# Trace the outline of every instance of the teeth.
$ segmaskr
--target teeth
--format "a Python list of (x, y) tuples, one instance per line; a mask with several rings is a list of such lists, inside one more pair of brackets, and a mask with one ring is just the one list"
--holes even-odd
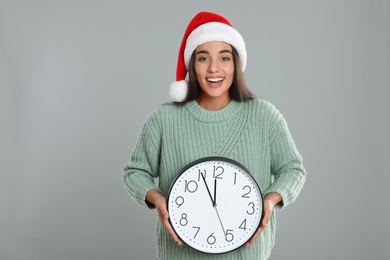
[(207, 81), (214, 82), (218, 82), (223, 80), (223, 78), (211, 78), (206, 80), (209, 80)]

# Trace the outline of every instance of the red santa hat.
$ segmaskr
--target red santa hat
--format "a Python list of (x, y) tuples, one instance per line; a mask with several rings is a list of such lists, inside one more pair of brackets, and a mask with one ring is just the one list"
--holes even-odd
[(247, 54), (244, 40), (238, 31), (234, 29), (231, 23), (225, 18), (217, 14), (209, 12), (200, 12), (189, 23), (183, 37), (179, 51), (176, 74), (176, 82), (172, 83), (170, 87), (170, 96), (174, 102), (180, 102), (186, 99), (188, 87), (188, 83), (186, 79), (189, 64), (193, 51), (201, 44), (214, 41), (222, 41), (232, 45), (237, 51), (241, 60), (242, 70), (244, 71), (246, 64)]

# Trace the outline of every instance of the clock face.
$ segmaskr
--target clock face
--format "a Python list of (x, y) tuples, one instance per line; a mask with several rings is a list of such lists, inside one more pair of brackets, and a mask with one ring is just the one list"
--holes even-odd
[(198, 160), (186, 167), (178, 176), (171, 187), (168, 199), (168, 209), (172, 226), (180, 238), (187, 244), (193, 248), (206, 253), (225, 253), (236, 249), (247, 242), (259, 227), (263, 213), (263, 200), (259, 186), (245, 167), (236, 162), (226, 158), (216, 157), (209, 157)]

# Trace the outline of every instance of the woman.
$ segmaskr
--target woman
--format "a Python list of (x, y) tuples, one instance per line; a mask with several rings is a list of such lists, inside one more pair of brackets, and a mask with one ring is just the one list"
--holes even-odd
[[(246, 53), (245, 44), (241, 36), (224, 17), (209, 12), (201, 12), (194, 17), (189, 24), (183, 38), (179, 53), (176, 75), (176, 82), (171, 85), (170, 94), (175, 103), (161, 106), (148, 117), (141, 132), (138, 142), (128, 164), (124, 166), (123, 182), (130, 195), (140, 204), (157, 210), (159, 221), (157, 227), (157, 242), (159, 258), (166, 259), (268, 259), (275, 241), (275, 223), (274, 208), (282, 208), (294, 201), (302, 188), (306, 174), (299, 154), (282, 115), (271, 103), (256, 99), (246, 86), (243, 74), (246, 64)], [(166, 201), (171, 183), (182, 168), (195, 160), (209, 156), (217, 156), (226, 157), (239, 162), (250, 170), (264, 194), (264, 217), (259, 228), (253, 237), (243, 247), (223, 255), (212, 255), (199, 252), (183, 243), (176, 234), (170, 224)], [(153, 180), (159, 178), (158, 187)], [(188, 73), (188, 82), (184, 79)]]

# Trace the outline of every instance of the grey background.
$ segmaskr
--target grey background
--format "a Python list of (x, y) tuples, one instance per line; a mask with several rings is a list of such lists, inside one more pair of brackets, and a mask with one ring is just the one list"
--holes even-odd
[(137, 139), (144, 119), (160, 104), (169, 101), (168, 87), (174, 80), (178, 48), (187, 23), (199, 11), (206, 10), (221, 13), (229, 19), (245, 39), (249, 57), (245, 73), (249, 87), (256, 95), (273, 103), (285, 115), (308, 172), (307, 182), (296, 203), (277, 213), (278, 217), (277, 242), (270, 259), (390, 259), (390, 212), (388, 200), (389, 156), (389, 1), (372, 0), (292, 1), (191, 1), (40, 1), (0, 0), (0, 113), (1, 117), (0, 212), (0, 260), (93, 259), (155, 259), (154, 229), (156, 221), (156, 212), (138, 206), (126, 193), (121, 183), (122, 166), (126, 163)]

